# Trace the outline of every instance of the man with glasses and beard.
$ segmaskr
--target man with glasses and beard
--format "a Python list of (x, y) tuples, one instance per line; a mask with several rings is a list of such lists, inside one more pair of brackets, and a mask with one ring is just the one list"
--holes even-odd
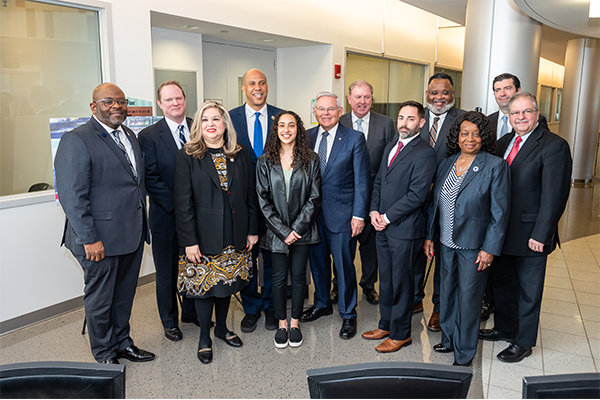
[(63, 135), (58, 146), (55, 161), (55, 169), (58, 197), (66, 216), (66, 221), (62, 243), (69, 249), (80, 264), (84, 273), (84, 303), (90, 343), (94, 358), (100, 363), (119, 364), (118, 358), (125, 358), (134, 362), (152, 361), (155, 355), (135, 346), (131, 338), (129, 321), (140, 269), (144, 243), (149, 243), (149, 234), (146, 217), (145, 167), (141, 149), (134, 133), (122, 124), (127, 116), (127, 100), (122, 90), (112, 83), (105, 83), (95, 88), (90, 106), (93, 116), (88, 122)]
[[(429, 78), (428, 87), (426, 91), (426, 100), (425, 123), (420, 130), (420, 136), (425, 141), (435, 150), (438, 165), (446, 157), (447, 151), (447, 135), (453, 122), (466, 111), (454, 107), (454, 97), (453, 80), (451, 76), (445, 73), (436, 73)], [(424, 285), (426, 258), (422, 251), (415, 265), (415, 285), (414, 312), (423, 312)], [(436, 266), (434, 273), (434, 288), (432, 299), (434, 306), (427, 328), (433, 331), (440, 331), (439, 318), (439, 307), (440, 279), (439, 270)], [(437, 248), (434, 253), (438, 253)]]
[(420, 129), (425, 125), (424, 108), (419, 102), (408, 101), (401, 104), (398, 119), (399, 140), (387, 145), (383, 153), (383, 159), (374, 184), (370, 209), (371, 222), (376, 231), (377, 251), (380, 275), (380, 321), (377, 329), (363, 333), (363, 338), (373, 340), (388, 338), (376, 347), (377, 352), (392, 352), (411, 344), (411, 319), (413, 311), (414, 279), (413, 265), (422, 248), (425, 235), (426, 223), (422, 209), (429, 193), (430, 187), (437, 168), (436, 152), (418, 136)]

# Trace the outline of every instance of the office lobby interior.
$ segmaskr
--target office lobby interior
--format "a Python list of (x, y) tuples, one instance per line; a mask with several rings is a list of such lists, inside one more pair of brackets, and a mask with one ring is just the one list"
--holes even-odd
[[(0, 39), (2, 43), (0, 153), (0, 365), (41, 361), (94, 362), (87, 335), (83, 335), (83, 272), (69, 251), (60, 245), (65, 216), (54, 195), (52, 121), (89, 117), (91, 90), (102, 81), (119, 84), (140, 116), (162, 116), (156, 104), (156, 87), (166, 79), (185, 81), (189, 117), (207, 99), (217, 100), (230, 109), (245, 103), (239, 86), (244, 72), (258, 66), (269, 81), (268, 103), (297, 112), (308, 128), (316, 124), (310, 103), (321, 89), (334, 92), (344, 101), (351, 81), (364, 78), (375, 87), (373, 110), (396, 119), (398, 103), (411, 99), (424, 103), (428, 77), (439, 71), (454, 77), (457, 106), (468, 111), (479, 107), (487, 115), (498, 110), (491, 88), (492, 78), (505, 71), (520, 76), (524, 90), (534, 93), (551, 131), (568, 140), (574, 162), (570, 197), (559, 225), (561, 245), (548, 258), (538, 338), (532, 356), (512, 365), (495, 358), (509, 343), (479, 341), (468, 398), (522, 398), (523, 377), (600, 371), (600, 169), (598, 160), (600, 124), (600, 17), (587, 16), (592, 0), (330, 0), (258, 0), (254, 1), (160, 0), (8, 0), (0, 4)], [(432, 309), (432, 271), (425, 288), (424, 312), (412, 316), (412, 345), (387, 355), (375, 351), (376, 342), (363, 339), (359, 334), (377, 327), (380, 308), (367, 302), (359, 288), (357, 311), (358, 333), (352, 340), (339, 339), (342, 320), (337, 313), (301, 325), (304, 341), (299, 348), (275, 349), (272, 332), (265, 329), (264, 313), (255, 332), (241, 333), (242, 304), (232, 297), (227, 324), (244, 342), (239, 350), (214, 339), (214, 361), (206, 366), (197, 360), (198, 326), (182, 322), (183, 341), (166, 340), (157, 309), (154, 265), (150, 246), (146, 246), (131, 318), (131, 331), (135, 344), (156, 354), (156, 360), (144, 364), (121, 360), (126, 367), (126, 396), (132, 398), (308, 398), (307, 369), (392, 361), (453, 365), (453, 354), (437, 354), (432, 347), (441, 341), (441, 333), (426, 329)], [(45, 87), (55, 96), (53, 116), (35, 111), (31, 97), (32, 87)], [(68, 98), (78, 105), (64, 113), (57, 105)], [(313, 304), (311, 283), (304, 308)], [(494, 313), (481, 327), (494, 327)], [(358, 277), (362, 268), (358, 255), (354, 261)]]

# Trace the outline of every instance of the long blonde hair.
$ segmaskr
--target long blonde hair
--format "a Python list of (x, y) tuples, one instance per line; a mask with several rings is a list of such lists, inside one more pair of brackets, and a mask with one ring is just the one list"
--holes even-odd
[(235, 158), (242, 147), (237, 142), (237, 135), (227, 109), (222, 105), (214, 101), (206, 101), (199, 107), (194, 116), (194, 120), (190, 132), (190, 140), (186, 143), (185, 148), (186, 154), (190, 155), (198, 159), (202, 159), (206, 153), (207, 147), (202, 133), (201, 124), (201, 119), (205, 110), (212, 108), (217, 108), (223, 120), (225, 126), (223, 150), (228, 158)]

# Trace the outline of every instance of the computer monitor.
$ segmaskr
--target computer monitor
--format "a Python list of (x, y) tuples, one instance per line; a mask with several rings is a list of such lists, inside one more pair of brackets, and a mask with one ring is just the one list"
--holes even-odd
[(466, 398), (473, 374), (469, 367), (407, 362), (379, 362), (307, 370), (307, 375), (310, 397), (314, 399), (355, 398)]
[(0, 393), (2, 398), (116, 398), (125, 398), (125, 366), (93, 363), (65, 362), (30, 362), (5, 365), (0, 366)]
[(526, 377), (523, 378), (523, 388), (522, 395), (523, 399), (600, 399), (600, 373), (582, 373), (580, 374), (568, 374)]

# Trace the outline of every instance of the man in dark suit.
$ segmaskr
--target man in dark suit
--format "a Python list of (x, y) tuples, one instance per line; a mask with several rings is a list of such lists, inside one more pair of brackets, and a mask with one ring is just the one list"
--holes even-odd
[(499, 359), (506, 362), (518, 362), (532, 354), (532, 349), (536, 344), (547, 257), (556, 247), (558, 240), (558, 224), (569, 196), (572, 161), (569, 146), (565, 140), (541, 127), (539, 123), (539, 113), (535, 96), (523, 91), (512, 96), (509, 102), (510, 121), (515, 133), (506, 135), (497, 142), (495, 154), (506, 159), (510, 166), (511, 174), (511, 203), (509, 221), (501, 256), (492, 266), (494, 296), (496, 304), (494, 329), (480, 330), (479, 338), (485, 340), (512, 340), (511, 345), (497, 355)]
[[(259, 69), (251, 69), (244, 74), (241, 87), (246, 99), (246, 104), (229, 111), (237, 136), (238, 142), (245, 145), (252, 150), (252, 160), (255, 168), (258, 157), (263, 153), (265, 141), (271, 129), (273, 118), (282, 110), (267, 103), (268, 87), (266, 76)], [(253, 276), (250, 284), (243, 289), (241, 293), (245, 316), (241, 323), (241, 330), (247, 333), (255, 330), (262, 310), (265, 314), (265, 329), (270, 330), (276, 330), (278, 326), (278, 321), (275, 317), (272, 295), (272, 266), (270, 252), (260, 248), (263, 261), (263, 269), (264, 285), (262, 294), (258, 292), (258, 282), (257, 263), (259, 252), (259, 245), (253, 249)], [(261, 234), (266, 227), (261, 221)]]
[(356, 335), (356, 320), (357, 286), (354, 259), (356, 250), (357, 236), (362, 232), (367, 214), (369, 191), (369, 158), (364, 134), (339, 124), (342, 108), (340, 99), (332, 92), (319, 92), (316, 97), (316, 101), (313, 111), (319, 125), (308, 131), (310, 146), (319, 154), (322, 178), (322, 210), (317, 220), (322, 240), (320, 244), (311, 247), (309, 256), (311, 269), (315, 287), (314, 305), (302, 314), (301, 321), (308, 322), (333, 313), (329, 295), (331, 284), (331, 257), (336, 271), (339, 293), (338, 310), (343, 320), (342, 327), (339, 334), (342, 339), (350, 339)]
[[(508, 73), (503, 73), (494, 78), (492, 86), (493, 91), (499, 110), (489, 115), (488, 116), (493, 126), (496, 127), (496, 139), (498, 140), (512, 130), (509, 120), (509, 115), (508, 103), (511, 97), (516, 93), (521, 92), (521, 84), (519, 78), (512, 74)], [(481, 319), (485, 320), (489, 319), (490, 314), (494, 312), (495, 305), (492, 288), (493, 281), (492, 274), (489, 273), (481, 313)], [(544, 129), (549, 130), (546, 118), (540, 114), (539, 123)]]
[[(182, 87), (177, 81), (170, 80), (162, 83), (157, 90), (157, 103), (166, 117), (155, 124), (141, 131), (139, 135), (139, 141), (145, 157), (146, 173), (146, 189), (150, 196), (149, 223), (152, 234), (152, 246), (156, 275), (156, 292), (158, 309), (166, 338), (173, 341), (181, 340), (183, 336), (179, 326), (179, 315), (177, 295), (177, 283), (179, 247), (175, 224), (173, 193), (173, 182), (176, 152), (188, 141), (193, 120), (185, 117), (186, 109), (186, 97)], [(181, 321), (198, 324), (194, 300), (183, 297)]]
[(379, 340), (390, 336), (376, 347), (377, 352), (393, 352), (411, 343), (411, 319), (413, 312), (414, 283), (413, 268), (417, 255), (422, 252), (426, 223), (422, 209), (428, 195), (437, 166), (436, 152), (418, 136), (419, 131), (425, 123), (423, 106), (419, 102), (408, 101), (401, 104), (398, 117), (399, 140), (387, 145), (383, 153), (385, 157), (382, 162), (374, 184), (370, 210), (371, 222), (377, 232), (377, 250), (380, 272), (380, 321), (377, 329), (363, 333), (364, 339)]
[[(360, 79), (350, 84), (347, 98), (352, 111), (341, 116), (340, 123), (345, 126), (363, 133), (365, 137), (370, 159), (370, 170), (369, 193), (372, 191), (373, 183), (378, 172), (385, 146), (393, 140), (396, 131), (392, 119), (386, 116), (371, 111), (373, 96), (373, 87), (367, 82)], [(367, 220), (363, 231), (358, 237), (362, 271), (362, 276), (359, 284), (362, 288), (368, 302), (372, 304), (378, 304), (379, 297), (375, 289), (375, 284), (377, 280), (377, 254), (375, 240), (375, 232), (369, 220)], [(335, 283), (332, 291), (337, 299), (337, 287)]]
[[(438, 164), (447, 156), (447, 135), (453, 122), (466, 111), (454, 107), (454, 97), (453, 80), (450, 75), (443, 73), (436, 73), (429, 78), (428, 87), (426, 93), (426, 100), (425, 123), (420, 131), (420, 137), (435, 149)], [(427, 259), (422, 251), (418, 256), (415, 266), (415, 285), (414, 312), (423, 312), (423, 307), (425, 269)], [(439, 304), (440, 282), (439, 268), (435, 267), (433, 279), (434, 279), (432, 301), (434, 305), (433, 311), (426, 328), (434, 331), (440, 331), (439, 318)], [(439, 254), (439, 243), (434, 253)]]
[(65, 228), (62, 243), (69, 249), (80, 264), (84, 273), (84, 302), (91, 348), (95, 359), (101, 363), (119, 364), (118, 358), (125, 358), (135, 362), (154, 360), (155, 355), (135, 347), (131, 338), (129, 321), (139, 273), (144, 245), (149, 239), (146, 217), (144, 162), (141, 150), (134, 133), (122, 124), (127, 115), (127, 99), (119, 87), (111, 83), (105, 83), (95, 89), (90, 107), (94, 115), (87, 123), (63, 135), (58, 146), (55, 161), (55, 170), (58, 196), (66, 216)]
[[(495, 98), (499, 108), (499, 111), (493, 113), (488, 116), (492, 122), (492, 126), (496, 127), (497, 141), (506, 134), (512, 131), (509, 120), (509, 115), (508, 103), (511, 97), (516, 93), (521, 92), (521, 84), (519, 78), (512, 74), (508, 73), (504, 73), (495, 77), (493, 81), (492, 88)], [(539, 119), (539, 123), (545, 130), (549, 130), (546, 118), (540, 114)]]

